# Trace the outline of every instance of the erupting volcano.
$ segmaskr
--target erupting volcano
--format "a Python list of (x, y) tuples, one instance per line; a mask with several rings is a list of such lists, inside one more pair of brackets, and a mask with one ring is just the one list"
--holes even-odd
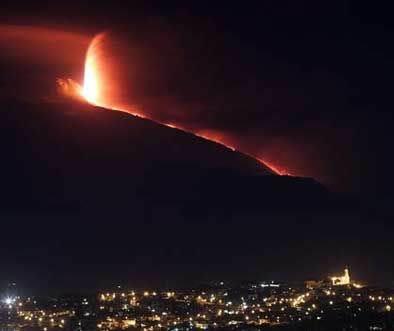
[[(94, 37), (90, 43), (86, 54), (84, 71), (83, 86), (70, 79), (65, 80), (61, 79), (57, 81), (61, 87), (63, 94), (84, 99), (89, 103), (93, 105), (113, 110), (125, 112), (140, 117), (147, 118), (170, 128), (192, 133), (201, 138), (220, 144), (233, 151), (237, 149), (224, 141), (224, 140), (205, 133), (204, 134), (186, 129), (181, 125), (170, 123), (164, 123), (148, 116), (138, 107), (131, 105), (119, 105), (113, 102), (113, 97), (111, 93), (113, 89), (113, 83), (109, 76), (108, 69), (105, 62), (105, 57), (103, 53), (105, 33), (100, 33)], [(269, 168), (275, 175), (290, 175), (289, 173), (279, 169), (270, 163), (258, 157), (242, 152), (242, 153), (255, 159), (262, 164), (265, 168)]]

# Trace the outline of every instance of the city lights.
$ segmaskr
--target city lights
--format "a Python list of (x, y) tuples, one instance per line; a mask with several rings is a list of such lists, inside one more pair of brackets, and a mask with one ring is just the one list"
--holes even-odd
[(38, 326), (41, 331), (50, 331), (59, 329), (90, 331), (82, 326), (93, 324), (96, 330), (104, 331), (127, 330), (131, 329), (148, 331), (194, 329), (239, 328), (257, 328), (261, 326), (295, 325), (315, 321), (327, 322), (332, 314), (347, 319), (355, 319), (363, 314), (376, 314), (377, 318), (387, 318), (386, 314), (391, 314), (394, 292), (372, 288), (352, 286), (349, 270), (345, 274), (344, 284), (333, 283), (332, 277), (318, 281), (293, 284), (274, 282), (253, 282), (228, 286), (214, 284), (198, 289), (167, 290), (153, 289), (120, 289), (100, 292), (95, 295), (89, 296), (70, 298), (60, 305), (58, 300), (50, 301), (8, 296), (3, 299), (3, 305), (0, 311), (0, 325), (5, 320), (16, 328), (22, 326)]
[(15, 298), (9, 297), (7, 297), (3, 300), (6, 305), (11, 305), (15, 303)]

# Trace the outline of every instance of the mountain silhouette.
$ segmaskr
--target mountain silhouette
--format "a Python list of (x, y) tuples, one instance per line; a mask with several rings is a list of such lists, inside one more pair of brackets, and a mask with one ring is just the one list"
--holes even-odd
[(154, 284), (175, 286), (217, 277), (246, 279), (244, 270), (249, 269), (254, 278), (262, 274), (261, 261), (265, 261), (270, 270), (287, 271), (316, 262), (321, 255), (311, 247), (320, 247), (320, 252), (337, 247), (320, 244), (328, 232), (320, 230), (328, 224), (334, 229), (339, 226), (343, 232), (354, 231), (354, 224), (339, 217), (348, 206), (348, 202), (327, 190), (313, 179), (277, 175), (253, 158), (197, 136), (124, 113), (105, 109), (78, 102), (23, 102), (15, 99), (1, 102), (0, 147), (2, 154), (1, 170), (0, 211), (3, 237), (1, 243), (0, 260), (7, 271), (0, 279), (4, 281), (9, 274), (15, 280), (43, 290), (70, 289), (95, 289), (99, 286), (107, 286), (115, 281), (150, 286)]
[(276, 175), (267, 167), (251, 157), (191, 134), (124, 113), (105, 109), (78, 102), (26, 103), (8, 101), (3, 107), (0, 136), (4, 156), (2, 164), (3, 190), (2, 203), (4, 208), (22, 210), (26, 208), (40, 209), (73, 208), (77, 210), (122, 208), (126, 209), (136, 203), (154, 201), (159, 204), (168, 203), (187, 204), (194, 203), (215, 204), (256, 205), (262, 206), (262, 201), (266, 201), (268, 209), (273, 202), (277, 204), (299, 202), (307, 198), (315, 200), (327, 195), (327, 191), (314, 180)]

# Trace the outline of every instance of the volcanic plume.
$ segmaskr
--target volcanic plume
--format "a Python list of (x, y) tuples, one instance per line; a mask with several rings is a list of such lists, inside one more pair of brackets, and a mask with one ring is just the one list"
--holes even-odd
[[(147, 115), (144, 110), (135, 105), (125, 104), (120, 103), (117, 96), (123, 93), (118, 91), (127, 88), (122, 86), (112, 77), (117, 75), (112, 73), (111, 70), (115, 71), (113, 63), (116, 59), (106, 58), (105, 41), (108, 36), (104, 33), (100, 33), (93, 38), (88, 48), (86, 55), (84, 72), (83, 87), (71, 80), (59, 80), (60, 84), (65, 87), (64, 92), (78, 97), (82, 96), (87, 101), (91, 104), (114, 110), (126, 112), (136, 116), (147, 118), (158, 122), (168, 127), (192, 133), (200, 137), (220, 144), (233, 151), (237, 149), (227, 142), (224, 136), (215, 134), (207, 130), (193, 130), (186, 128), (181, 124), (175, 123), (164, 123), (154, 117)], [(260, 158), (250, 155), (272, 171), (274, 173), (280, 175), (290, 175), (279, 169), (270, 163)]]

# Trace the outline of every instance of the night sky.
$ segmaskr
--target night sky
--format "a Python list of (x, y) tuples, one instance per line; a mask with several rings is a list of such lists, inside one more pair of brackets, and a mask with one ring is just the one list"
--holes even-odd
[[(367, 278), (388, 280), (394, 271), (379, 254), (385, 250), (390, 258), (394, 254), (387, 241), (392, 231), (390, 217), (393, 198), (393, 103), (391, 90), (394, 71), (392, 38), (394, 30), (388, 5), (342, 1), (326, 3), (285, 1), (280, 3), (262, 0), (259, 5), (179, 2), (175, 4), (108, 2), (104, 5), (81, 1), (19, 3), (4, 1), (0, 15), (0, 97), (4, 110), (13, 100), (38, 106), (57, 99), (55, 79), (66, 76), (82, 82), (85, 51), (92, 37), (103, 30), (107, 33), (104, 41), (107, 79), (112, 82), (111, 98), (118, 104), (134, 105), (160, 123), (173, 123), (190, 131), (214, 136), (241, 151), (260, 158), (291, 175), (312, 178), (336, 195), (359, 201), (366, 209), (323, 208), (318, 211), (297, 213), (277, 216), (274, 211), (263, 217), (261, 211), (239, 212), (229, 224), (211, 226), (210, 218), (225, 219), (234, 215), (221, 214), (210, 204), (204, 205), (208, 216), (202, 221), (196, 216), (189, 220), (171, 204), (161, 223), (156, 219), (162, 205), (147, 217), (147, 205), (141, 204), (130, 224), (130, 210), (109, 214), (118, 227), (139, 233), (159, 228), (166, 233), (165, 224), (178, 229), (168, 237), (185, 244), (184, 234), (194, 230), (192, 237), (196, 246), (200, 235), (198, 223), (214, 236), (221, 236), (222, 226), (227, 227), (231, 241), (220, 240), (218, 245), (211, 243), (200, 252), (195, 247), (186, 253), (154, 236), (148, 250), (140, 250), (145, 243), (140, 239), (132, 247), (133, 265), (142, 266), (140, 274), (121, 263), (130, 253), (119, 253), (114, 263), (123, 275), (118, 279), (127, 283), (127, 278), (144, 285), (142, 278), (161, 285), (166, 282), (151, 275), (158, 270), (169, 279), (179, 280), (185, 275), (194, 281), (212, 277), (242, 278), (245, 270), (251, 269), (260, 277), (304, 278), (309, 276), (290, 263), (297, 257), (302, 267), (311, 267), (310, 277), (323, 275), (350, 262)], [(67, 285), (67, 280), (77, 276), (87, 284), (92, 274), (98, 275), (96, 283), (108, 284), (113, 274), (100, 269), (100, 257), (113, 258), (100, 247), (100, 241), (88, 240), (87, 249), (81, 235), (73, 248), (66, 248), (74, 232), (69, 229), (59, 234), (59, 243), (47, 229), (39, 246), (26, 232), (6, 241), (22, 247), (17, 253), (4, 253), (1, 258), (14, 272), (0, 277), (3, 282), (14, 275), (23, 282), (22, 265), (27, 265), (28, 284), (44, 273), (46, 258), (52, 261), (46, 278), (51, 288), (79, 287), (77, 279)], [(81, 232), (88, 236), (106, 233), (104, 217), (94, 220), (89, 216), (89, 224), (98, 223), (94, 229), (84, 223), (85, 217), (59, 214), (57, 222), (63, 229), (83, 223)], [(47, 228), (51, 217), (25, 214), (7, 216), (7, 231), (18, 231), (19, 225)], [(247, 226), (255, 227), (262, 236), (252, 235), (255, 246), (247, 247), (248, 237)], [(8, 150), (19, 149), (19, 140), (2, 143)], [(206, 267), (201, 260), (207, 257), (207, 272), (200, 277), (195, 274)], [(228, 265), (238, 262), (239, 270), (230, 272)], [(258, 261), (265, 261), (266, 273), (257, 265)], [(77, 254), (75, 275), (70, 269)], [(364, 260), (372, 267), (363, 271)], [(232, 247), (227, 253), (223, 248), (223, 244)], [(49, 247), (58, 247), (51, 256)], [(235, 239), (240, 228), (242, 239)], [(37, 286), (45, 289), (45, 280)], [(241, 186), (234, 185), (234, 190), (239, 191)], [(163, 247), (161, 254), (152, 255)], [(312, 246), (317, 253), (309, 253)], [(84, 258), (78, 254), (85, 250)]]

